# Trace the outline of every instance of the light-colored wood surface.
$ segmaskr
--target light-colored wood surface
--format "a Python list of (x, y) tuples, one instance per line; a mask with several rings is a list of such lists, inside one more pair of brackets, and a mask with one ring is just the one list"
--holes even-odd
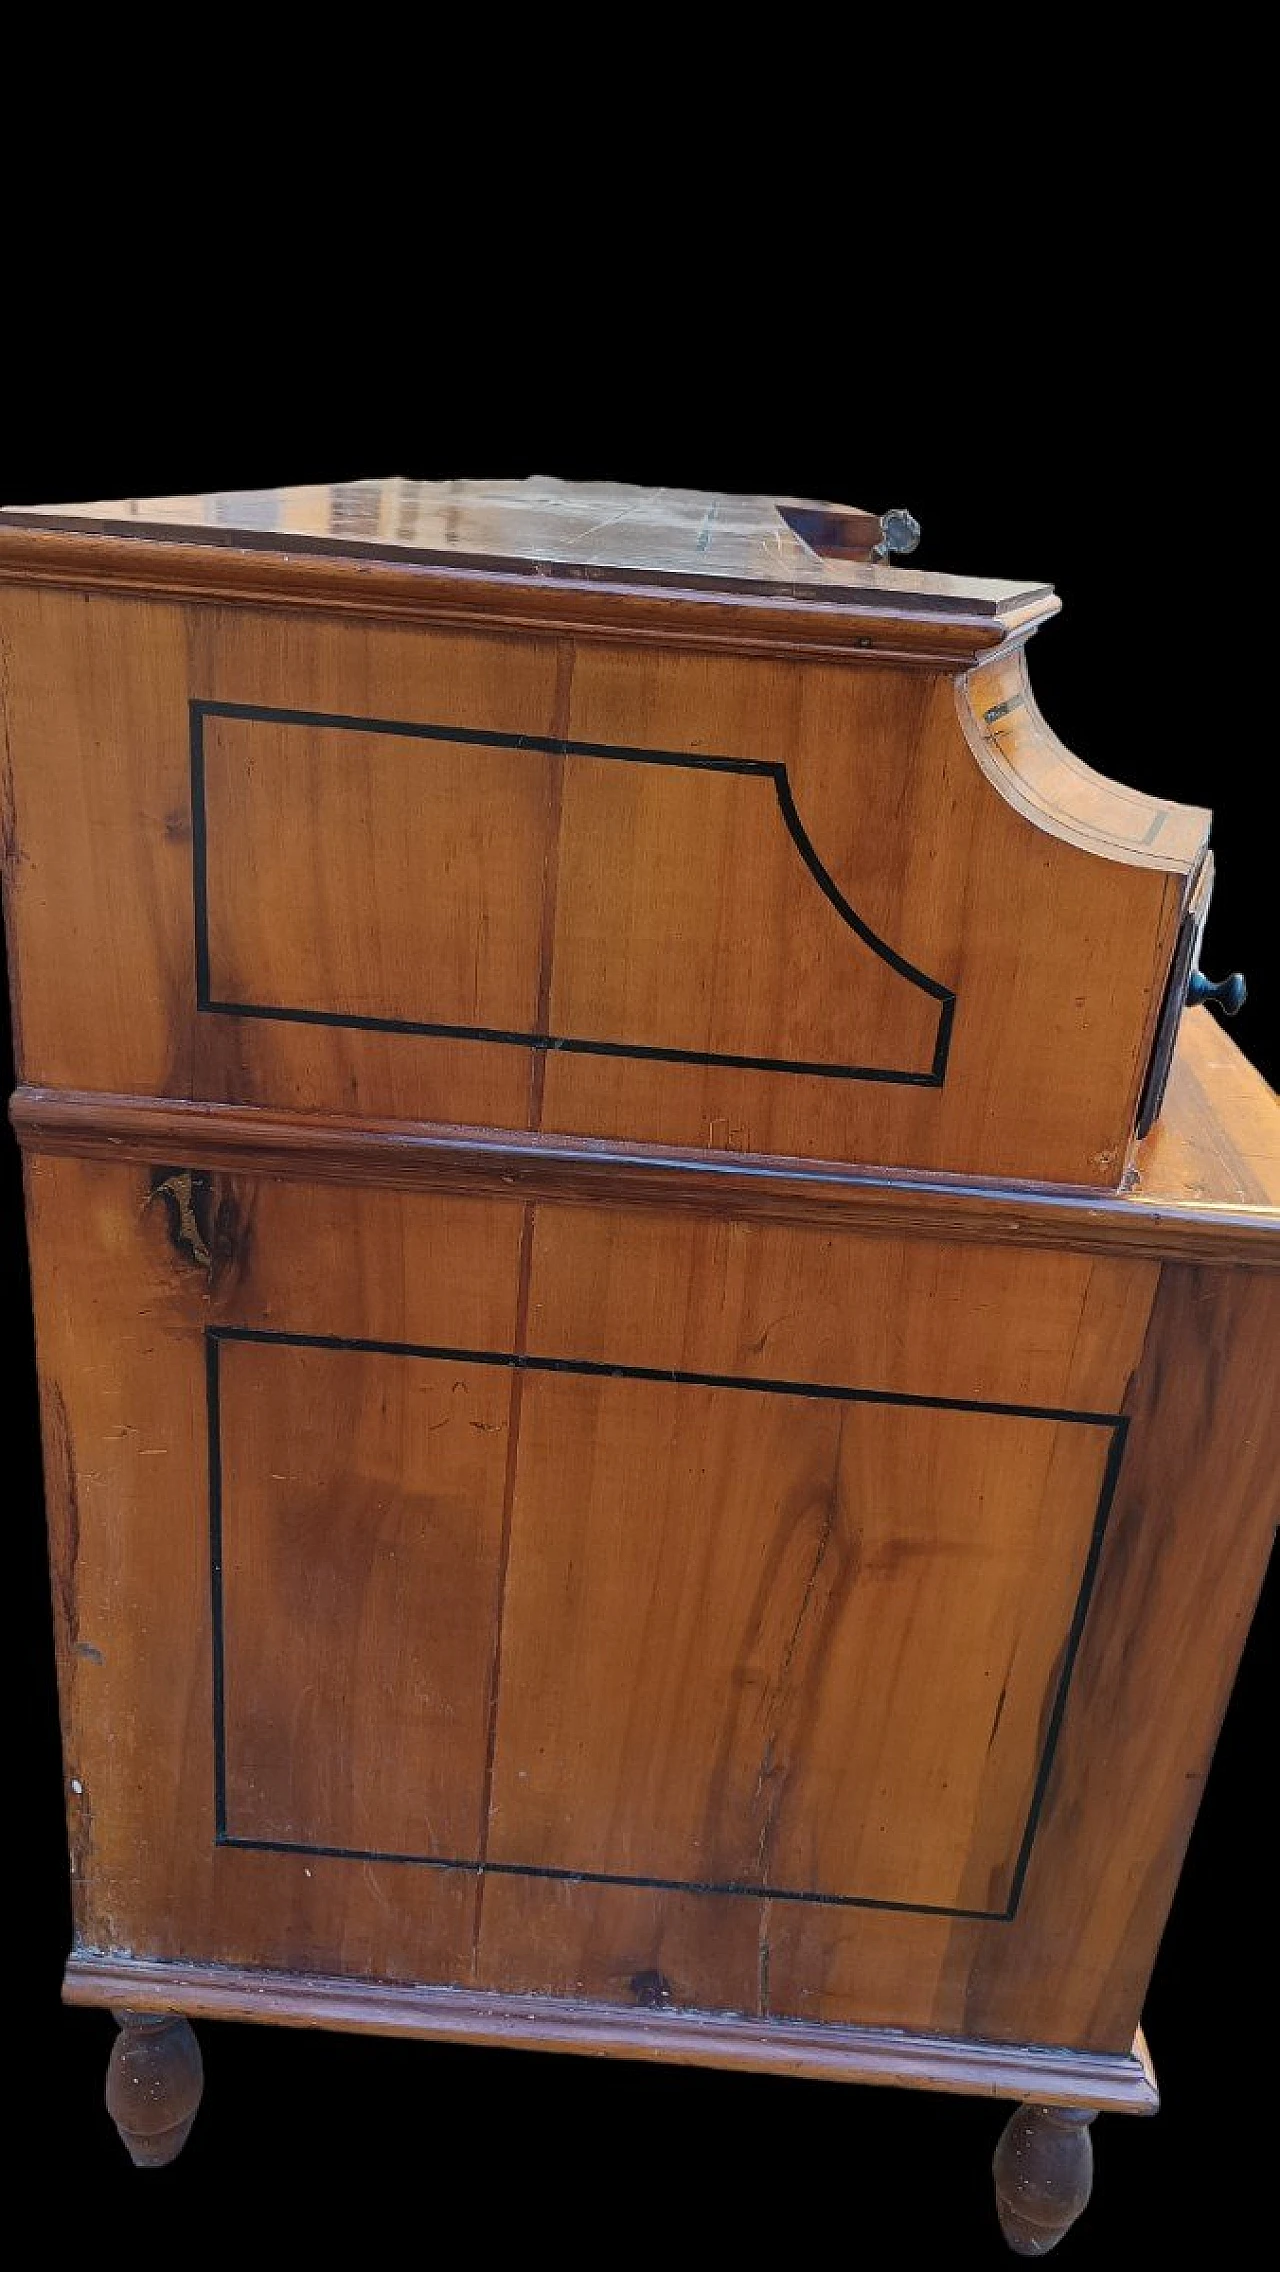
[(1160, 1124), (1136, 1147), (1133, 1169), (1122, 1193), (1095, 1194), (840, 1168), (720, 1153), (691, 1154), (454, 1127), (384, 1122), (22, 1088), (10, 1108), (19, 1141), (31, 1151), (142, 1163), (196, 1157), (212, 1168), (394, 1189), (605, 1204), (711, 1217), (915, 1236), (919, 1238), (1158, 1260), (1190, 1257), (1209, 1264), (1280, 1268), (1280, 1145), (1274, 1096), (1207, 1010), (1196, 1009), (1184, 1021)]
[(402, 738), (214, 717), (203, 723), (209, 990), (214, 1002), (334, 1014), (530, 1033), (537, 1027), (544, 873), (552, 852), (553, 760), (540, 753), (446, 744), (423, 748)]
[(958, 2039), (774, 2023), (766, 2029), (749, 2018), (649, 2009), (622, 2011), (563, 2000), (401, 1986), (134, 1960), (76, 1956), (67, 1967), (65, 1994), (70, 2003), (111, 2007), (126, 1999), (138, 2011), (182, 2009), (198, 2016), (407, 2037), (533, 2047), (1005, 2098), (1029, 2094), (1044, 2104), (1087, 2104), (1110, 2111), (1152, 2115), (1160, 2102), (1142, 2033), (1127, 2052), (1101, 2056), (1033, 2046), (1002, 2046)]
[[(1270, 1329), (1266, 1278), (1164, 1271), (1142, 1262), (579, 1209), (215, 1176), (180, 1205), (126, 1164), (36, 1156), (29, 1167), (80, 1944), (246, 1965), (718, 2010), (1120, 2050), (1128, 2041), (1276, 1513), (1255, 1358)], [(223, 1434), (227, 1834), (303, 1850), (217, 1842), (206, 1348), (217, 1327), (233, 1385)], [(1069, 1690), (1055, 1687), (1098, 1489), (1103, 1417), (1124, 1408), (1129, 1436)], [(897, 1395), (1072, 1410), (1097, 1420), (1060, 1421), (882, 1402)], [(404, 1354), (455, 1340), (464, 1322), (476, 1352), (526, 1351), (521, 1368)], [(1021, 1884), (1019, 1838), (1060, 1701), (1063, 1711)], [(751, 1384), (800, 1379), (868, 1390), (867, 1401), (790, 1397)], [(492, 1785), (476, 1732), (476, 1684), (493, 1679)], [(510, 1509), (501, 1580), (493, 1573), (494, 1496)], [(976, 1918), (881, 1907), (897, 1899), (984, 1911)], [(444, 1835), (470, 1819), (484, 1840), (446, 1856)], [(736, 1373), (748, 1387), (712, 1389), (671, 1375)], [(1204, 1380), (1168, 1423), (1168, 1381)], [(404, 1778), (401, 1792), (376, 1750), (378, 1724)], [(315, 1352), (235, 1334), (321, 1338)], [(828, 1899), (758, 1898), (754, 1882)], [(429, 1742), (436, 1706), (457, 1716)]]
[(528, 1323), (529, 1346), (552, 1358), (601, 1352), (621, 1364), (749, 1379), (843, 1383), (884, 1393), (1112, 1411), (1139, 1352), (1158, 1273), (1148, 1263), (1105, 1262), (1068, 1252), (1028, 1253), (1012, 1245), (982, 1246), (741, 1222), (730, 1223), (603, 1207), (537, 1209)]
[[(550, 961), (549, 1024), (552, 1035), (745, 1058), (834, 1068), (828, 1085), (847, 1091), (850, 1068), (928, 1077), (933, 1069), (943, 1005), (939, 998), (857, 933), (806, 873), (770, 779), (581, 757), (565, 761)], [(548, 1061), (548, 1086), (572, 1092), (584, 1060), (554, 1050)], [(712, 1095), (718, 1071), (671, 1066), (665, 1077)], [(589, 1059), (593, 1072), (622, 1066), (640, 1084), (656, 1075), (647, 1060)], [(784, 1090), (797, 1074), (782, 1070), (755, 1076), (755, 1089)], [(566, 1126), (575, 1125), (576, 1106), (567, 1100), (560, 1109)]]
[(1184, 1017), (1160, 1120), (1136, 1149), (1129, 1195), (1135, 1208), (1198, 1210), (1205, 1207), (1251, 1207), (1274, 1225), (1280, 1205), (1280, 1111), (1275, 1094), (1207, 1008), (1198, 1008)]
[(786, 656), (798, 661), (890, 659), (903, 670), (962, 670), (1027, 634), (1058, 611), (1056, 597), (1013, 598), (1000, 614), (982, 600), (923, 610), (901, 591), (894, 570), (857, 593), (725, 590), (707, 581), (589, 577), (571, 569), (368, 560), (349, 549), (338, 555), (291, 546), (287, 552), (220, 543), (92, 533), (30, 526), (15, 517), (0, 525), (0, 584), (262, 609), (283, 606), (303, 619), (429, 626), (451, 631), (565, 637), (586, 643), (616, 640), (620, 631), (638, 646), (733, 656)]
[(500, 1583), (510, 1382), (499, 1369), (346, 1350), (230, 1340), (217, 1344), (220, 1475), (220, 1604), (224, 1636), (225, 1826), (230, 1836), (378, 1851), (472, 1856), (482, 1845), (495, 1605)]
[(796, 1397), (760, 1390), (538, 1375), (525, 1383), (507, 1588), (489, 1854), (494, 1860), (873, 1901), (1002, 1911), (1013, 1888), (1055, 1670), (1066, 1647), (1104, 1477), (1111, 1430), (976, 1412)]
[(1165, 1268), (1125, 1404), (1128, 1432), (1090, 1608), (1016, 1922), (1003, 1928), (925, 1920), (911, 1947), (889, 1917), (813, 1917), (791, 1904), (774, 1903), (769, 1923), (773, 2008), (815, 2019), (857, 2018), (889, 2026), (907, 1998), (927, 1993), (936, 2023), (1003, 2039), (1017, 2014), (1034, 2012), (1036, 2040), (1117, 2049), (1136, 2021), (1280, 1514), (1280, 1438), (1275, 1401), (1257, 1363), (1280, 1329), (1280, 1292), (1274, 1278), (1241, 1271), (1220, 1276), (1171, 1263)]
[(1274, 1529), (1280, 1454), (1264, 1353), (1275, 1344), (1280, 1193), (1275, 1104), (1203, 1010), (1182, 1022), (1163, 1121), (1132, 1147), (1179, 940), (1208, 892), (1207, 816), (1103, 782), (1058, 745), (1034, 707), (1019, 643), (1055, 604), (1040, 588), (960, 586), (859, 562), (850, 523), (810, 574), (787, 502), (587, 498), (435, 497), (361, 485), (331, 493), (60, 527), (0, 516), (4, 834), (74, 1887), (73, 1996), (139, 2014), (170, 2008), (1016, 2093), (1053, 2105), (1152, 2104), (1135, 2025)]
[(1084, 851), (1123, 844), (1134, 863), (1161, 867), (1183, 860), (1193, 869), (1205, 850), (1205, 815), (1202, 809), (1147, 795), (1104, 777), (1064, 747), (1041, 714), (1031, 688), (1026, 647), (984, 664), (966, 679), (959, 712), (978, 762), (1010, 802), (1038, 823), (1073, 839)]
[[(500, 1035), (550, 1034), (557, 1044), (626, 1042), (750, 1058), (931, 1073), (942, 1005), (865, 943), (804, 875), (770, 780), (581, 756), (569, 762), (539, 753), (211, 717), (203, 729), (210, 993), (215, 1006), (442, 1024)], [(542, 975), (542, 930), (549, 922), (555, 934)], [(761, 939), (785, 941), (784, 953), (761, 955)]]
[[(9, 895), (22, 1078), (33, 1085), (398, 1120), (465, 1122), (619, 1141), (1114, 1188), (1122, 1175), (1203, 815), (1182, 815), (1166, 852), (1094, 830), (1086, 849), (1073, 815), (1018, 809), (974, 756), (951, 676), (735, 659), (383, 628), (12, 589), (3, 592), (10, 769)], [(188, 709), (190, 701), (292, 712), (293, 724)], [(323, 725), (323, 719), (379, 719), (408, 733)]]

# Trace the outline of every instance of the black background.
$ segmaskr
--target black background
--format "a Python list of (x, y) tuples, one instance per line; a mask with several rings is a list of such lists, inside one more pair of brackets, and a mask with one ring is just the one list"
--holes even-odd
[[(1269, 595), (1239, 558), (1253, 482), (1249, 420), (1235, 385), (1208, 399), (1204, 273), (1166, 285), (1122, 247), (1104, 282), (1086, 241), (1006, 277), (978, 272), (964, 313), (942, 322), (916, 266), (893, 324), (845, 259), (801, 302), (782, 258), (726, 279), (709, 238), (697, 252), (701, 290), (680, 325), (664, 327), (666, 272), (632, 247), (616, 259), (607, 300), (589, 264), (568, 288), (546, 231), (529, 236), (529, 273), (509, 289), (479, 261), (482, 308), (458, 305), (424, 253), (384, 299), (356, 266), (318, 312), (283, 272), (273, 314), (241, 302), (226, 275), (214, 318), (202, 278), (187, 303), (161, 309), (148, 281), (102, 326), (78, 309), (70, 331), (27, 326), (0, 452), (0, 497), (48, 501), (345, 478), (542, 472), (909, 504), (925, 528), (920, 566), (1053, 580), (1065, 610), (1032, 645), (1033, 683), (1050, 722), (1081, 756), (1125, 782), (1214, 806), (1219, 881), (1203, 959), (1212, 976), (1242, 966), (1254, 990), (1236, 1035), (1275, 1077), (1275, 989), (1259, 763)], [(470, 2203), (494, 2254), (540, 2241), (581, 2262), (634, 2245), (643, 2255), (844, 2254), (872, 2265), (1008, 2262), (993, 2231), (987, 2165), (1003, 2113), (983, 2103), (632, 2065), (206, 2025), (207, 2100), (187, 2151), (170, 2172), (133, 2174), (98, 2103), (111, 2023), (57, 2004), (69, 1925), (17, 1161), (3, 1146), (4, 1301), (13, 1342), (6, 1427), (5, 1661), (14, 1679), (6, 1785), (11, 1887), (9, 2058), (25, 2106), (6, 2198), (12, 2216), (73, 2186), (96, 2227), (150, 2247), (175, 2234), (257, 2242), (272, 2227), (293, 2244), (354, 2214), (380, 2254), (408, 2216), (415, 2248), (455, 2246), (436, 2212)], [(1149, 1997), (1146, 2020), (1166, 2102), (1157, 2122), (1101, 2121), (1095, 2206), (1056, 2259), (1065, 2266), (1144, 2262), (1209, 2217), (1225, 2265), (1270, 2236), (1270, 2106), (1244, 2079), (1269, 2004), (1273, 1901), (1255, 1850), (1269, 1777), (1266, 1612), (1253, 1634)], [(54, 398), (74, 370), (73, 409)]]

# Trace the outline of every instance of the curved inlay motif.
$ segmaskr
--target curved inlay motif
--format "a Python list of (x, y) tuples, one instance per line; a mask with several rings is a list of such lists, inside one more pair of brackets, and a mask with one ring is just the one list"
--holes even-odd
[[(427, 1035), (555, 1052), (938, 1087), (945, 1078), (955, 995), (885, 941), (857, 912), (826, 867), (800, 819), (785, 764), (227, 702), (190, 704), (197, 1007), (218, 1014)], [(434, 747), (436, 766), (406, 773), (393, 745)], [(379, 925), (344, 928), (348, 905), (378, 908)], [(765, 786), (786, 834), (776, 836), (755, 802)], [(334, 847), (361, 873), (345, 886), (334, 870)]]

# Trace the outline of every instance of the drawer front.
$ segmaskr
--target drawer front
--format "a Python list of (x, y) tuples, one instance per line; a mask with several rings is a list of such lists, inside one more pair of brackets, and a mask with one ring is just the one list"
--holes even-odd
[[(9, 899), (25, 1080), (34, 1085), (516, 1129), (1115, 1186), (1130, 1136), (1143, 1050), (1178, 920), (1179, 875), (1086, 858), (997, 796), (962, 735), (950, 677), (586, 646), (546, 637), (379, 625), (18, 589), (4, 594), (11, 785)], [(1104, 1022), (1078, 984), (1103, 936), (1114, 946)]]
[(1103, 1905), (1067, 1967), (1047, 1963), (1063, 1889), (1089, 1913), (1091, 1871), (1126, 1871), (1185, 1793), (1182, 1765), (1149, 1760), (1139, 1828), (1127, 1828), (1123, 1743), (1103, 1790), (1090, 1779), (1087, 1714), (1124, 1715), (1098, 1676), (1153, 1646), (1141, 1525), (1181, 1519), (1130, 1477), (1129, 1411), (1158, 1272), (1149, 1264), (484, 1198), (458, 1199), (37, 1157), (30, 1186), (81, 1944), (150, 1956), (822, 2018), (1124, 2048), (1133, 1967), (1107, 2000), (1122, 1925)]

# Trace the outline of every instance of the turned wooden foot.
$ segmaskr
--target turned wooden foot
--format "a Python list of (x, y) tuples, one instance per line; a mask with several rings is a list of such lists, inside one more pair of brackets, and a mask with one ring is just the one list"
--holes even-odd
[(1004, 2237), (1013, 2253), (1028, 2257), (1043, 2256), (1058, 2243), (1087, 2206), (1092, 2187), (1093, 2159), (1089, 2128), (1096, 2110), (1025, 2104), (1017, 2109), (1002, 2132), (993, 2161), (998, 2216)]
[(186, 2142), (198, 2109), (203, 2087), (203, 2068), (198, 2042), (187, 2020), (172, 2014), (142, 2015), (118, 2010), (113, 2015), (121, 2031), (112, 2047), (106, 2079), (106, 2107), (133, 2162), (140, 2167), (157, 2167), (172, 2161)]

